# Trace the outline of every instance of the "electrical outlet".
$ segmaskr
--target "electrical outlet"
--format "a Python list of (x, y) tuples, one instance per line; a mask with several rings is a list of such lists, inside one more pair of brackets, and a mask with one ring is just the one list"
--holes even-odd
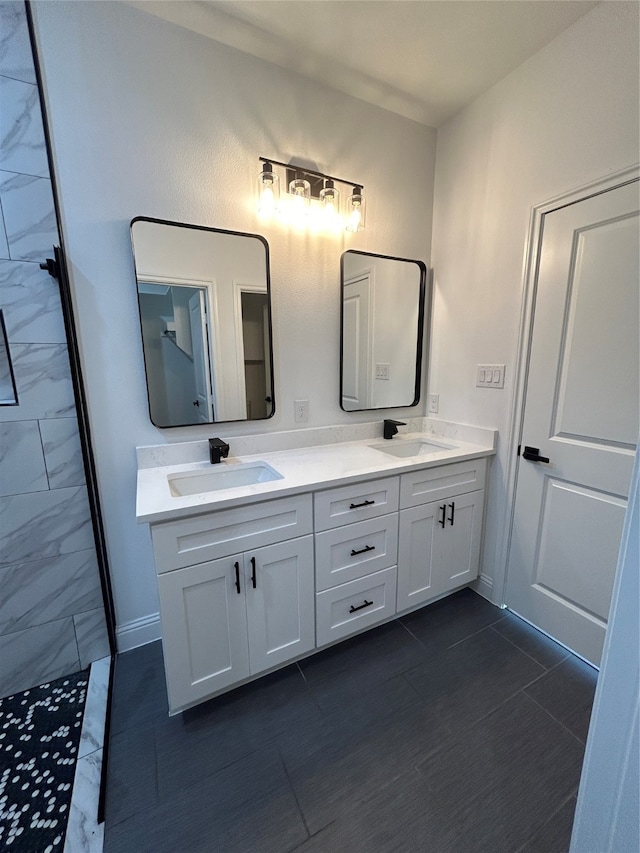
[(439, 410), (439, 394), (428, 394), (428, 412), (433, 414), (437, 414)]
[(294, 402), (294, 422), (299, 423), (308, 422), (308, 409), (309, 405), (308, 400), (298, 400)]

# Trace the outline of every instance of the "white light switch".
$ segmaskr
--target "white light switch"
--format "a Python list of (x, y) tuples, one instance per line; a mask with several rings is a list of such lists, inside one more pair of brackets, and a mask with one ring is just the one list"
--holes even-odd
[(488, 365), (484, 364), (477, 366), (477, 370), (476, 387), (504, 388), (505, 370), (506, 365)]
[(376, 379), (389, 380), (390, 364), (386, 363), (376, 363)]

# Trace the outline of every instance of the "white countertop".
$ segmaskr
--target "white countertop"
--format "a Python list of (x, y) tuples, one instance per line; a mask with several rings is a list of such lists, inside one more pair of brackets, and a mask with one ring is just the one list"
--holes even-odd
[[(375, 449), (375, 445), (386, 444), (381, 438), (359, 440), (236, 456), (230, 455), (220, 466), (259, 461), (266, 463), (282, 475), (281, 479), (174, 498), (170, 491), (168, 477), (177, 474), (188, 474), (215, 469), (207, 460), (152, 467), (138, 467), (136, 516), (139, 523), (164, 521), (255, 502), (316, 490), (346, 485), (378, 476), (382, 477), (495, 454), (496, 433), (492, 430), (477, 430), (486, 434), (486, 442), (474, 443), (435, 435), (431, 431), (406, 433), (388, 441), (396, 443), (419, 440), (436, 441), (445, 446), (423, 455), (398, 458)], [(229, 440), (231, 450), (233, 454), (233, 441)]]

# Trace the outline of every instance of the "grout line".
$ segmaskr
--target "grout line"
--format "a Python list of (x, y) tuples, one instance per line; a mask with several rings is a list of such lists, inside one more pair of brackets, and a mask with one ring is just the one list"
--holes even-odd
[(524, 694), (532, 701), (553, 720), (575, 739), (579, 742), (584, 749), (586, 746), (586, 742), (584, 741), (564, 723), (556, 717), (546, 708), (532, 696), (527, 693)]
[(478, 630), (473, 632), (465, 637), (446, 647), (446, 651), (447, 650), (454, 648), (472, 638), (477, 636), (485, 631), (492, 630), (495, 623), (491, 623)]
[(527, 839), (514, 853), (523, 853), (526, 849), (530, 841), (542, 830), (551, 823), (551, 822), (567, 804), (570, 800), (575, 798), (577, 794), (577, 787), (552, 813), (538, 828), (537, 830), (530, 835)]
[[(295, 788), (292, 781), (287, 767), (279, 747), (276, 742), (275, 747), (281, 762), (284, 772), (297, 805), (299, 813), (308, 836), (304, 843), (312, 836)], [(301, 845), (297, 845), (293, 850), (294, 850)]]
[[(495, 629), (493, 625), (490, 625), (491, 629), (499, 636), (524, 654), (531, 660), (540, 666), (542, 666), (545, 671), (544, 675), (551, 671), (568, 657), (569, 653), (559, 661), (549, 667), (545, 666), (542, 662), (535, 658), (514, 641), (504, 635)], [(542, 675), (537, 677), (539, 678), (543, 677)]]

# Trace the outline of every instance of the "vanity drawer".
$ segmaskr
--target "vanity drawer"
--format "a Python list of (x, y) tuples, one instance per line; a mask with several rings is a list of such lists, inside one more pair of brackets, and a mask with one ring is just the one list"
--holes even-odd
[(479, 458), (456, 463), (440, 465), (434, 467), (402, 474), (400, 480), (400, 507), (404, 509), (472, 491), (484, 489), (486, 470), (486, 458)]
[(314, 502), (315, 530), (320, 531), (390, 513), (398, 510), (399, 498), (399, 477), (391, 477), (351, 485), (315, 493)]
[(398, 526), (398, 514), (393, 514), (339, 527), (316, 534), (315, 541), (316, 565), (316, 590), (321, 591), (397, 564)]
[(317, 646), (322, 646), (357, 632), (392, 617), (395, 612), (396, 582), (396, 568), (395, 566), (316, 594), (316, 612)]
[(188, 518), (151, 525), (151, 529), (157, 572), (161, 573), (215, 559), (270, 544), (302, 536), (312, 532), (312, 506), (310, 493), (205, 514)]

